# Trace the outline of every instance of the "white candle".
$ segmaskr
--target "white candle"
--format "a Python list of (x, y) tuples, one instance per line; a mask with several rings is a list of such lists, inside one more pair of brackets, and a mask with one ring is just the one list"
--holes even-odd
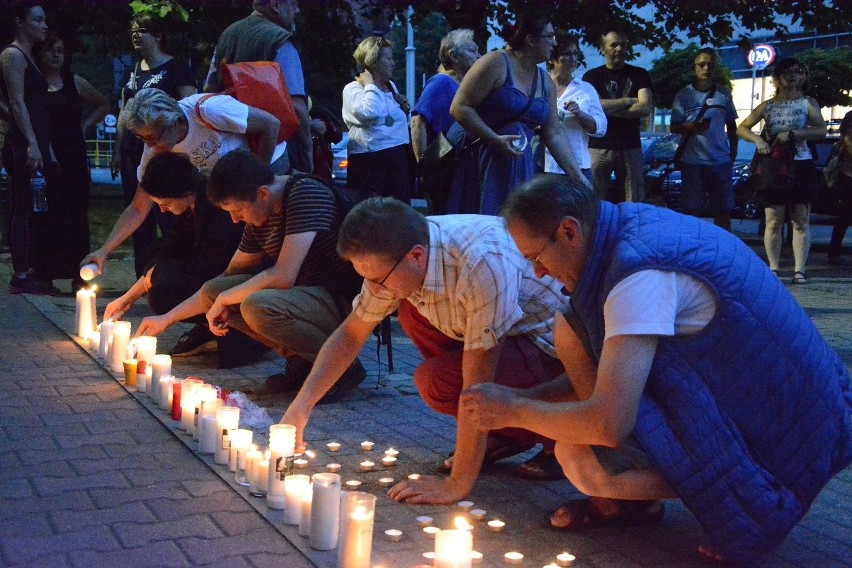
[(340, 528), (339, 532), (341, 541), (338, 547), (338, 567), (343, 568), (371, 568), (371, 548), (376, 497), (370, 494), (361, 492), (346, 493), (342, 498), (341, 508)]
[(360, 480), (349, 480), (345, 482), (346, 489), (352, 491), (360, 489), (360, 487), (362, 483)]
[(185, 378), (181, 383), (181, 429), (186, 431), (191, 435), (194, 418), (196, 395), (196, 391), (197, 387), (203, 384), (203, 380), (193, 377)]
[(435, 568), (470, 568), (472, 564), (472, 535), (470, 531), (462, 530), (442, 530), (435, 536), (435, 560), (434, 564)]
[(489, 530), (493, 532), (497, 532), (498, 533), (503, 531), (505, 524), (502, 520), (495, 519), (494, 520), (488, 521), (487, 525)]
[(397, 460), (397, 458), (393, 456), (389, 455), (385, 455), (382, 459), (382, 464), (386, 467), (391, 467), (395, 465)]
[(307, 483), (303, 488), (300, 503), (299, 535), (303, 537), (310, 537), (312, 509), (313, 483)]
[(339, 515), (341, 492), (341, 480), (339, 474), (329, 473), (318, 473), (313, 476), (313, 493), (311, 509), (310, 536), (309, 546), (316, 550), (333, 550), (337, 545), (339, 526)]
[(152, 367), (152, 390), (154, 394), (153, 396), (157, 396), (159, 392), (159, 384), (161, 377), (166, 376), (171, 374), (172, 363), (171, 356), (166, 354), (157, 354), (153, 356), (151, 365)]
[(253, 431), (248, 429), (237, 429), (231, 431), (229, 435), (230, 445), (228, 467), (229, 471), (235, 473), (237, 468), (237, 453), (238, 449), (245, 447), (251, 444), (253, 435)]
[(419, 479), (420, 478), (420, 474), (414, 473), (413, 474), (409, 474), (407, 477), (408, 480), (415, 481)]
[(388, 456), (397, 457), (399, 453), (399, 451), (391, 447), (391, 448), (386, 449), (384, 453)]
[(487, 514), (486, 510), (480, 509), (472, 509), (470, 512), (471, 517), (475, 520), (480, 521), (484, 520)]
[(290, 525), (299, 525), (301, 517), (302, 499), (303, 494), (310, 481), (310, 477), (306, 475), (297, 474), (295, 475), (287, 475), (284, 479), (284, 486), (286, 503), (284, 509), (284, 516), (283, 523)]
[(362, 462), (361, 462), (359, 467), (361, 471), (372, 471), (375, 467), (375, 463), (372, 461), (366, 460)]
[(474, 504), (473, 502), (469, 501), (461, 501), (457, 503), (457, 505), (463, 512), (466, 512), (470, 511)]
[(119, 373), (123, 373), (123, 361), (125, 360), (127, 349), (127, 345), (130, 340), (131, 327), (131, 323), (127, 321), (116, 321), (113, 325), (113, 329), (112, 334), (113, 338), (112, 345), (110, 349), (110, 369), (114, 372)]
[(388, 477), (383, 477), (378, 480), (378, 481), (381, 486), (386, 487), (391, 486), (394, 482), (394, 478)]
[(215, 416), (210, 414), (201, 416), (201, 420), (199, 440), (199, 453), (206, 455), (214, 454), (216, 447), (216, 433)]
[(297, 458), (293, 460), (294, 467), (298, 469), (303, 469), (307, 468), (309, 462), (307, 459), (301, 458)]
[(216, 427), (216, 443), (214, 455), (214, 463), (221, 465), (228, 464), (230, 444), (229, 431), (239, 428), (238, 427), (240, 412), (239, 407), (231, 407), (219, 406), (215, 413)]
[(401, 540), (403, 534), (401, 530), (395, 529), (389, 529), (384, 531), (385, 537), (388, 540), (394, 542)]
[(364, 441), (359, 445), (361, 445), (361, 449), (364, 451), (372, 451), (374, 446), (374, 442), (370, 441)]
[(425, 526), (422, 530), (424, 535), (428, 538), (435, 539), (437, 534), (442, 531), (440, 528), (432, 526)]
[(206, 402), (210, 402), (218, 399), (218, 393), (216, 389), (213, 385), (206, 384), (196, 385), (194, 392), (195, 394), (195, 402), (193, 421), (190, 431), (194, 440), (198, 440), (200, 433), (200, 423), (202, 404)]
[(341, 448), (341, 444), (337, 442), (329, 442), (328, 444), (327, 442), (327, 447), (330, 452), (337, 452)]
[[(249, 485), (249, 493), (254, 496), (265, 496), (265, 492), (261, 493), (260, 489), (260, 485), (257, 473), (259, 469), (259, 464), (264, 460), (264, 452), (258, 450), (254, 450), (246, 455), (246, 474)], [(264, 474), (266, 474), (267, 470), (264, 470)]]
[(88, 348), (96, 357), (99, 350), (100, 338), (100, 333), (97, 331), (91, 331), (88, 338), (89, 339)]
[(95, 328), (96, 322), (96, 312), (94, 308), (96, 299), (94, 286), (92, 289), (88, 289), (82, 288), (77, 291), (75, 297), (76, 302), (75, 307), (76, 335), (83, 339), (88, 339), (90, 335)]
[(249, 455), (256, 451), (257, 445), (249, 443), (237, 449), (237, 465), (235, 475), (235, 481), (242, 486), (249, 486), (248, 471), (250, 463), (249, 460)]
[(330, 463), (326, 465), (326, 470), (331, 473), (339, 473), (341, 469), (341, 464), (335, 463)]
[(261, 497), (265, 497), (267, 493), (268, 487), (267, 483), (269, 467), (269, 462), (268, 453), (263, 454), (261, 458), (256, 460), (253, 465), (253, 475), (256, 483), (254, 491), (250, 485), (249, 491), (254, 496)]
[(558, 566), (566, 567), (573, 566), (576, 559), (575, 555), (568, 552), (563, 552), (558, 554), (556, 558), (556, 562)]
[[(141, 336), (137, 338), (137, 350), (136, 357), (140, 364), (144, 361), (144, 366), (145, 372), (149, 377), (153, 377), (153, 372), (152, 365), (156, 350), (157, 338), (150, 336)], [(153, 396), (150, 394), (152, 381), (147, 381), (146, 390), (140, 392), (145, 392), (149, 396)]]
[(173, 392), (173, 384), (178, 380), (172, 375), (167, 375), (160, 378), (159, 387), (158, 405), (160, 409), (170, 412), (172, 406)]
[(481, 564), (481, 563), (483, 559), (483, 554), (480, 552), (474, 550), (471, 552), (471, 556), (472, 564), (476, 565)]
[(98, 353), (98, 358), (103, 361), (106, 361), (107, 350), (113, 326), (113, 321), (104, 321), (99, 325), (100, 337)]
[(419, 516), (415, 518), (417, 523), (420, 527), (431, 526), (433, 522), (433, 518), (430, 516)]
[(514, 565), (519, 565), (522, 563), (524, 556), (521, 552), (512, 551), (504, 554), (504, 561), (509, 564)]
[(137, 392), (146, 393), (146, 397), (150, 389), (151, 373), (151, 369), (145, 361), (137, 361)]
[(97, 268), (98, 268), (96, 263), (88, 263), (80, 268), (79, 274), (81, 279), (85, 281), (89, 281), (93, 279), (97, 274)]
[(267, 490), (267, 506), (271, 509), (286, 509), (286, 502), (285, 477), (292, 472), (292, 462), (295, 450), (296, 427), (288, 424), (274, 424), (269, 427), (270, 453), (270, 464), (268, 469)]

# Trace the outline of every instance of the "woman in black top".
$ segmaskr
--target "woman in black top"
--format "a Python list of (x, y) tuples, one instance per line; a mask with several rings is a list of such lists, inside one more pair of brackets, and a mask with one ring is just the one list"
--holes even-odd
[(10, 125), (3, 150), (3, 161), (9, 174), (12, 203), (12, 213), (10, 227), (10, 245), (14, 271), (10, 284), (10, 293), (55, 294), (59, 291), (42, 277), (40, 267), (31, 253), (34, 244), (40, 240), (43, 225), (38, 218), (43, 213), (33, 214), (33, 193), (30, 179), (37, 171), (42, 173), (50, 163), (50, 121), (46, 110), (47, 82), (33, 61), (32, 52), (34, 44), (45, 39), (47, 28), (44, 11), (41, 6), (23, 5), (9, 8), (10, 21), (14, 29), (15, 40), (0, 52), (0, 93), (9, 110), (10, 117), (6, 117)]
[[(141, 57), (128, 74), (121, 91), (122, 108), (139, 90), (150, 87), (162, 90), (177, 101), (197, 92), (192, 72), (186, 64), (165, 52), (168, 28), (165, 21), (148, 16), (140, 16), (131, 19), (130, 30), (133, 47)], [(120, 116), (115, 137), (112, 171), (113, 176), (121, 173), (125, 204), (129, 205), (134, 197), (138, 183), (136, 172), (140, 162), (144, 146), (143, 142), (125, 130), (124, 121)], [(155, 240), (157, 223), (165, 230), (163, 214), (155, 209), (133, 236), (135, 268), (137, 278), (144, 273), (151, 247)]]

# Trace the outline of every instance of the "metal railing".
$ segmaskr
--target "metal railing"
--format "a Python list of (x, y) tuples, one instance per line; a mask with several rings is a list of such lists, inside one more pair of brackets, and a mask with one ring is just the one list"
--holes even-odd
[(109, 167), (113, 156), (113, 140), (103, 140), (94, 139), (90, 140), (86, 140), (86, 146), (87, 156), (90, 166), (95, 167)]

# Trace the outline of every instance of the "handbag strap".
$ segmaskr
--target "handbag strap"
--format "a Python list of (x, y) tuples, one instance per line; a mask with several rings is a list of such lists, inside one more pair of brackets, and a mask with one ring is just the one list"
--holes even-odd
[(194, 109), (196, 118), (204, 125), (208, 128), (215, 131), (219, 131), (220, 130), (211, 124), (202, 116), (200, 108), (203, 102), (214, 96), (220, 95), (220, 93), (208, 93), (199, 98), (196, 103)]
[[(696, 116), (693, 122), (699, 122), (710, 107), (708, 103), (714, 97), (716, 90), (716, 85), (714, 84), (709, 94), (705, 99), (699, 112)], [(676, 150), (675, 157), (675, 161), (679, 160), (684, 152), (689, 141), (691, 140), (693, 133), (691, 132), (686, 134)]]

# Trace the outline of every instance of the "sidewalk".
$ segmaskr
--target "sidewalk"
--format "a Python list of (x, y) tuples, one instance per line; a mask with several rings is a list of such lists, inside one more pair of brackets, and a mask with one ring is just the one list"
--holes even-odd
[[(0, 566), (187, 566), (191, 565), (304, 567), (334, 567), (335, 553), (312, 551), (294, 529), (280, 523), (280, 512), (267, 511), (264, 500), (249, 496), (223, 467), (194, 452), (197, 446), (143, 396), (129, 392), (67, 335), (73, 324), (74, 297), (0, 297), (0, 499)], [(452, 506), (416, 506), (393, 503), (376, 481), (385, 474), (400, 479), (410, 473), (432, 474), (435, 463), (453, 447), (454, 422), (429, 410), (417, 396), (410, 375), (420, 359), (410, 342), (396, 330), (393, 338), (395, 370), (389, 375), (384, 348), (378, 360), (375, 343), (366, 346), (361, 357), (369, 371), (366, 382), (343, 402), (316, 408), (305, 437), (319, 455), (305, 472), (316, 473), (332, 460), (343, 465), (342, 479), (360, 479), (365, 490), (378, 496), (373, 545), (373, 566), (408, 568), (425, 562), (421, 554), (435, 547), (414, 522), (417, 515), (431, 515), (438, 526), (446, 527), (458, 509)], [(506, 524), (505, 532), (497, 536), (478, 523), (474, 530), (474, 548), (484, 554), (483, 566), (504, 567), (503, 553), (515, 550), (525, 554), (523, 566), (542, 567), (566, 549), (579, 558), (575, 566), (654, 567), (716, 566), (694, 552), (705, 537), (694, 518), (678, 501), (669, 502), (663, 523), (655, 526), (559, 534), (544, 527), (544, 516), (566, 499), (579, 496), (567, 482), (536, 483), (516, 478), (511, 471), (524, 455), (483, 472), (469, 500)], [(847, 469), (833, 480), (770, 561), (772, 568), (852, 566), (852, 470)], [(790, 288), (847, 365), (852, 367), (852, 268), (836, 269), (820, 263), (815, 252), (810, 285)], [(173, 371), (178, 377), (197, 375), (228, 390), (245, 392), (277, 421), (292, 398), (264, 392), (263, 379), (280, 368), (280, 361), (271, 355), (251, 366), (230, 370), (216, 370), (216, 355), (174, 360)], [(132, 263), (125, 259), (110, 260), (98, 300), (99, 311), (132, 281)], [(401, 450), (397, 467), (369, 473), (358, 473), (358, 463), (367, 457), (378, 458), (389, 445)], [(159, 338), (161, 351), (167, 350), (186, 327), (177, 326)], [(403, 530), (403, 540), (388, 543), (382, 535), (389, 527)], [(147, 311), (142, 303), (127, 315), (135, 328)], [(376, 442), (376, 451), (365, 455), (357, 445), (366, 438)], [(344, 445), (339, 454), (328, 454), (324, 444), (334, 439)], [(0, 277), (8, 279), (8, 265), (0, 265)]]

